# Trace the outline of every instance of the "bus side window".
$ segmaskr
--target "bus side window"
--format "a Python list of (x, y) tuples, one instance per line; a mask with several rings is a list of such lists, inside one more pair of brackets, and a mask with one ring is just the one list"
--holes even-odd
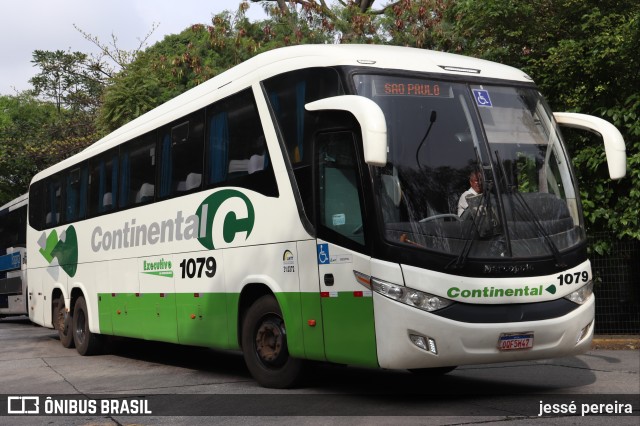
[(102, 214), (115, 209), (118, 198), (118, 149), (116, 148), (91, 159), (89, 163), (89, 196), (88, 200), (89, 206), (89, 215), (94, 216)]
[(82, 166), (71, 170), (65, 175), (65, 203), (66, 207), (65, 212), (65, 222), (71, 222), (80, 220), (85, 218), (86, 210), (86, 199), (88, 179), (88, 172), (86, 164), (85, 162)]
[(63, 187), (60, 181), (60, 177), (56, 175), (47, 179), (45, 186), (45, 227), (51, 227), (56, 226), (61, 223), (64, 219), (63, 215), (64, 211), (62, 202), (63, 198)]
[(261, 121), (253, 95), (252, 90), (248, 89), (229, 97), (215, 104), (208, 108), (207, 117), (206, 154), (206, 183), (208, 187), (225, 185), (241, 187), (258, 192), (266, 196), (277, 197), (279, 193), (268, 151)]
[(204, 138), (204, 110), (200, 110), (188, 116), (161, 129), (159, 133), (160, 166), (159, 189), (158, 194), (160, 198), (165, 198), (180, 194), (198, 191), (202, 186)]
[(155, 190), (155, 159), (156, 145), (155, 132), (151, 132), (122, 146), (120, 156), (121, 165), (120, 182), (120, 207), (125, 207), (138, 204), (146, 203), (154, 200)]
[(316, 100), (344, 94), (340, 78), (336, 70), (331, 68), (309, 68), (293, 71), (278, 75), (267, 80), (263, 83), (276, 123), (282, 137), (282, 142), (292, 167), (302, 206), (309, 221), (313, 223), (313, 191), (311, 175), (312, 163), (312, 146), (313, 135), (318, 129), (318, 114), (311, 113), (305, 110), (305, 104)]
[(365, 244), (363, 228), (363, 217), (361, 205), (361, 190), (355, 153), (353, 133), (349, 132), (322, 133), (316, 137), (317, 174), (318, 220), (320, 227), (336, 233), (361, 246)]
[(44, 181), (40, 181), (31, 185), (29, 189), (29, 198), (28, 221), (30, 226), (37, 230), (41, 230), (44, 229)]

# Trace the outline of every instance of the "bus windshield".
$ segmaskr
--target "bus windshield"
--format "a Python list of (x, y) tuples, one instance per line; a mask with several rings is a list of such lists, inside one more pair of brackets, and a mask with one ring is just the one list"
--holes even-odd
[(353, 77), (357, 93), (375, 101), (385, 113), (388, 133), (388, 161), (385, 167), (373, 167), (374, 188), (385, 237), (390, 242), (458, 256), (459, 263), (468, 258), (521, 258), (535, 256), (556, 256), (584, 241), (585, 237), (576, 186), (565, 151), (550, 110), (534, 86), (483, 85), (406, 76), (359, 74)]

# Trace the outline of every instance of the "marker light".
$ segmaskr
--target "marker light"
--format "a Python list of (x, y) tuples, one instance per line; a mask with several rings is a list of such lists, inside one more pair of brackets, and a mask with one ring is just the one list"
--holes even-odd
[(589, 281), (586, 285), (566, 296), (564, 298), (573, 302), (580, 305), (584, 304), (591, 296), (593, 293), (593, 281)]
[(589, 333), (591, 327), (593, 323), (593, 320), (588, 324), (579, 332), (577, 337), (576, 344), (578, 343), (586, 337)]
[(474, 74), (480, 74), (481, 70), (477, 69), (454, 66), (440, 65), (439, 66), (439, 67), (447, 71), (460, 72)]
[(427, 347), (426, 339), (422, 336), (413, 334), (410, 334), (409, 337), (412, 343), (420, 348), (424, 350), (428, 350)]
[(437, 354), (437, 349), (435, 340), (431, 338), (428, 338), (429, 347), (429, 351), (433, 353), (433, 354)]
[(431, 338), (420, 335), (414, 334), (409, 334), (409, 337), (412, 343), (418, 347), (424, 350), (432, 353), (437, 355), (437, 349), (435, 340)]
[(372, 290), (384, 296), (402, 303), (428, 312), (432, 312), (446, 307), (454, 303), (453, 301), (424, 292), (407, 287), (397, 285), (372, 277), (370, 281)]

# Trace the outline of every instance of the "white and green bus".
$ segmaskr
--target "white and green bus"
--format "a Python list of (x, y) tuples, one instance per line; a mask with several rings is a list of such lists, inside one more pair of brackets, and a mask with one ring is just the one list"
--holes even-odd
[(26, 235), (28, 195), (24, 194), (0, 207), (0, 318), (8, 316), (19, 316), (28, 314), (26, 268)]
[[(293, 386), (306, 360), (424, 372), (445, 372), (459, 365), (549, 358), (586, 351), (593, 335), (594, 299), (579, 192), (557, 123), (595, 131), (603, 136), (612, 178), (625, 176), (625, 147), (619, 132), (604, 120), (577, 114), (553, 114), (530, 78), (521, 71), (494, 63), (440, 52), (387, 46), (317, 45), (277, 49), (248, 60), (130, 122), (78, 154), (36, 175), (30, 185), (28, 243), (31, 320), (57, 329), (62, 343), (86, 356), (99, 350), (105, 334), (241, 351), (252, 375), (265, 387)], [(469, 189), (469, 175), (482, 183), (478, 194), (465, 199), (467, 207), (458, 215), (460, 196)]]

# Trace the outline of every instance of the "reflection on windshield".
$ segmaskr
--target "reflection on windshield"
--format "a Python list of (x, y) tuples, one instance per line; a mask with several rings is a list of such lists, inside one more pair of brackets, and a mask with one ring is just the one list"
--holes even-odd
[(469, 85), (462, 83), (382, 75), (355, 75), (354, 80), (359, 94), (371, 98), (383, 109), (387, 120), (389, 152), (387, 166), (373, 168), (375, 189), (386, 238), (392, 242), (451, 254), (457, 257), (456, 263), (462, 263), (468, 258), (497, 258), (559, 255), (560, 251), (570, 248), (584, 239), (576, 190), (564, 150), (549, 111), (535, 88)]

